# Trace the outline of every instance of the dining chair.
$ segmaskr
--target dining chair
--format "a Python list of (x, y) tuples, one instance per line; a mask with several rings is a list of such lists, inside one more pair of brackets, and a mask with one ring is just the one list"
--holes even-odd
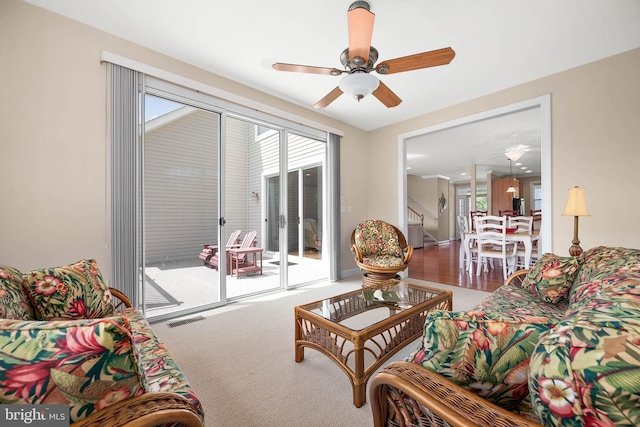
[[(509, 222), (509, 228), (517, 228), (516, 232), (521, 233), (533, 234), (534, 217), (530, 216), (518, 216), (508, 218)], [(516, 269), (527, 269), (531, 267), (525, 264), (525, 249), (523, 243), (519, 243), (517, 250), (517, 264)], [(537, 240), (533, 242), (533, 251), (531, 257), (533, 260), (537, 259)]]
[(463, 268), (466, 270), (468, 269), (470, 264), (474, 262), (477, 258), (477, 247), (474, 239), (467, 240), (469, 247), (469, 259), (466, 258), (465, 235), (470, 232), (470, 228), (469, 223), (465, 215), (459, 215), (457, 218), (459, 235), (460, 237), (459, 264), (459, 268)]
[(470, 211), (469, 214), (469, 221), (471, 229), (471, 231), (475, 231), (475, 222), (474, 218), (480, 216), (485, 216), (489, 213), (486, 211)]
[(514, 272), (516, 267), (517, 249), (517, 243), (506, 241), (506, 234), (508, 223), (506, 216), (488, 216), (476, 217), (476, 239), (478, 250), (478, 254), (476, 264), (476, 275), (480, 275), (481, 267), (485, 266), (485, 272), (488, 268), (488, 261), (491, 259), (498, 259), (502, 262), (503, 276), (506, 281), (508, 275)]
[(512, 217), (521, 215), (519, 210), (499, 210), (499, 216), (503, 216)]
[(540, 210), (532, 210), (534, 209), (530, 210), (530, 214), (533, 219), (533, 229), (536, 230), (540, 230), (541, 223), (542, 219), (542, 211)]
[(533, 232), (533, 217), (529, 216), (513, 216), (508, 218), (508, 228), (517, 228), (516, 232), (532, 234)]

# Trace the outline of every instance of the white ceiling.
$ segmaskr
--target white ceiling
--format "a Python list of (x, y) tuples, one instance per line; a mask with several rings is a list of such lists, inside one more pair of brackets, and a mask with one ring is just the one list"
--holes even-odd
[[(372, 44), (379, 52), (380, 61), (450, 46), (457, 54), (449, 65), (378, 77), (404, 101), (399, 106), (388, 109), (371, 95), (358, 102), (344, 94), (325, 109), (316, 111), (367, 131), (475, 98), (613, 55), (640, 47), (640, 0), (447, 0), (407, 0), (397, 1), (369, 0), (371, 12), (375, 14)], [(274, 62), (341, 68), (339, 55), (348, 45), (347, 10), (353, 0), (334, 0), (322, 2), (306, 0), (245, 0), (241, 1), (199, 0), (24, 0), (26, 1), (222, 76), (311, 109), (314, 104), (337, 86), (341, 77), (274, 71), (271, 66)], [(514, 124), (509, 134), (527, 134), (529, 124), (523, 122), (521, 130)], [(504, 130), (488, 130), (485, 139), (497, 139)]]
[[(492, 173), (500, 177), (514, 176), (518, 178), (529, 177), (539, 177), (541, 173), (541, 110), (538, 106), (521, 110), (415, 136), (407, 139), (406, 144), (408, 174), (415, 175), (425, 178), (437, 176), (447, 178), (456, 183), (470, 181), (471, 167), (475, 166), (476, 178), (480, 181), (485, 181), (488, 173)], [(509, 159), (506, 155), (507, 150), (523, 145), (524, 154), (510, 165)]]

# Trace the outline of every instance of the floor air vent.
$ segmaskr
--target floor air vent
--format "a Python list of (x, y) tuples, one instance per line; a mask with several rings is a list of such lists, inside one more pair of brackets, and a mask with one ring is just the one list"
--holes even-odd
[(168, 326), (173, 328), (179, 326), (195, 322), (201, 320), (206, 319), (202, 316), (197, 316), (199, 317), (188, 318), (190, 319), (185, 319), (169, 323)]

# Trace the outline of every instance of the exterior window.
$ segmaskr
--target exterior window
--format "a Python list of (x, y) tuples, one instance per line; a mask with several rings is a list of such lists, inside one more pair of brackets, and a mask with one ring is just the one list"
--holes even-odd
[(272, 128), (264, 126), (257, 125), (255, 126), (256, 140), (258, 140), (264, 138), (269, 135), (273, 134), (277, 131)]
[[(468, 216), (470, 209), (471, 187), (462, 187), (457, 189), (458, 209), (457, 215)], [(487, 185), (481, 186), (476, 186), (476, 210), (487, 211), (488, 200), (487, 193)]]
[(532, 194), (533, 192), (533, 209), (536, 210), (541, 210), (542, 208), (542, 187), (540, 183), (533, 183), (532, 185), (533, 189)]

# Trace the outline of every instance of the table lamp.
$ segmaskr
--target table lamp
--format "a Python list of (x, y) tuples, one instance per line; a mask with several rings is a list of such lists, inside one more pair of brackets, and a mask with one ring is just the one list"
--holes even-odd
[(578, 217), (581, 216), (591, 216), (590, 215), (587, 209), (584, 194), (584, 188), (577, 187), (570, 188), (566, 206), (562, 214), (564, 216), (574, 216), (574, 236), (571, 247), (569, 249), (570, 256), (580, 256), (583, 252), (582, 248), (579, 246), (580, 242), (578, 238)]

